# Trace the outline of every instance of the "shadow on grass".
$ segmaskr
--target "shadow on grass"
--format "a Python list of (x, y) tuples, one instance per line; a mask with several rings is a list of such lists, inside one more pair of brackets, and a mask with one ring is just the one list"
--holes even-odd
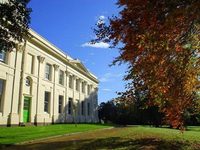
[[(110, 137), (112, 138), (107, 138), (97, 139), (93, 140), (93, 139), (84, 140), (80, 140), (60, 141), (52, 142), (46, 143), (48, 142), (42, 143), (33, 144), (21, 145), (0, 145), (0, 150), (1, 148), (5, 150), (19, 150), (23, 149), (23, 150), (27, 149), (48, 150), (54, 149), (79, 150), (88, 150), (109, 149), (118, 149), (139, 150), (147, 150), (145, 149), (152, 150), (179, 150), (186, 149), (190, 145), (186, 143), (175, 141), (170, 141), (160, 140), (152, 138), (136, 139), (135, 140), (116, 137)], [(197, 149), (194, 147), (192, 147), (192, 149)], [(197, 148), (198, 150), (199, 148), (199, 144)]]

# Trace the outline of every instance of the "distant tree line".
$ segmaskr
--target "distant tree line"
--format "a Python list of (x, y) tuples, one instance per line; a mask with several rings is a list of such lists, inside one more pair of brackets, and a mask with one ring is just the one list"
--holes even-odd
[[(156, 106), (144, 107), (145, 100), (132, 103), (124, 103), (123, 101), (114, 99), (116, 100), (111, 100), (107, 102), (102, 102), (99, 106), (98, 112), (99, 112), (99, 119), (106, 123), (112, 123), (120, 125), (151, 125), (157, 127), (161, 126), (162, 125), (171, 125), (166, 123), (164, 117), (164, 113), (159, 112), (159, 108)], [(186, 125), (200, 125), (200, 113), (194, 113), (191, 109), (187, 111), (186, 111), (184, 115), (185, 126)]]

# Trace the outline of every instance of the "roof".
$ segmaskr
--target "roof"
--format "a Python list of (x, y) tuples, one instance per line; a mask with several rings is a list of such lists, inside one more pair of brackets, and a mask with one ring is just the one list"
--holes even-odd
[(89, 76), (98, 83), (99, 82), (97, 77), (88, 70), (79, 59), (74, 59), (63, 51), (50, 42), (46, 39), (40, 35), (32, 29), (29, 29), (29, 34), (30, 32), (31, 39), (36, 39), (38, 43), (39, 42), (47, 47), (52, 51), (53, 51), (58, 55), (61, 57), (72, 66), (77, 70), (80, 72), (80, 70), (82, 74), (84, 71), (86, 75), (87, 74)]

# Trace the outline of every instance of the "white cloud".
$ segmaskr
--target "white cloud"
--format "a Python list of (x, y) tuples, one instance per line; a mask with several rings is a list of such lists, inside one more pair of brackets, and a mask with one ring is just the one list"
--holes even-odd
[(97, 24), (104, 24), (105, 23), (107, 18), (103, 15), (99, 16), (97, 20)]
[(98, 17), (100, 18), (98, 19), (105, 20), (106, 18), (106, 17), (102, 15)]
[[(82, 43), (81, 47), (88, 47), (97, 48), (101, 48), (106, 49), (110, 47), (110, 45), (109, 44), (104, 42), (100, 42), (96, 43), (87, 42), (83, 44)], [(108, 17), (103, 16), (105, 15), (101, 15), (95, 19), (97, 19), (97, 24), (101, 24), (105, 23), (105, 22), (107, 18)], [(89, 36), (93, 38), (91, 39), (95, 39), (98, 37), (91, 35)]]
[(105, 15), (101, 15), (97, 17), (96, 18), (98, 24), (100, 20), (102, 22), (104, 23), (105, 23), (105, 22), (107, 18), (108, 17), (103, 16)]
[(107, 43), (101, 42), (93, 44), (89, 42), (83, 44), (80, 46), (84, 47), (88, 47), (99, 48), (104, 48), (105, 49), (110, 47), (111, 46)]
[(107, 92), (113, 91), (111, 89), (105, 88), (101, 90)]
[(119, 73), (121, 74), (107, 73), (103, 75), (99, 80), (101, 82), (107, 82), (115, 80), (115, 79), (123, 76), (123, 74)]
[(109, 80), (107, 78), (103, 77), (98, 80), (101, 82), (108, 82)]
[(103, 75), (106, 77), (111, 77), (109, 78), (116, 77), (120, 77), (124, 74), (118, 73), (120, 74), (110, 73), (110, 72)]

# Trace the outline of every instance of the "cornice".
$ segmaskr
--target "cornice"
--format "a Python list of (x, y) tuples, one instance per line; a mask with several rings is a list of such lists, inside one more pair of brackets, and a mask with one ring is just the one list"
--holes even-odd
[[(66, 54), (61, 50), (55, 46), (43, 37), (31, 29), (29, 30), (30, 38), (27, 40), (33, 44), (37, 44), (40, 47), (42, 47), (42, 50), (46, 51), (55, 57), (56, 57), (67, 65), (74, 69), (80, 73), (84, 75), (93, 81), (98, 84), (99, 82), (96, 76), (95, 76), (90, 72), (89, 72), (87, 68), (86, 68), (88, 72), (85, 72), (77, 66), (76, 66), (71, 62), (69, 61), (77, 61), (75, 60), (68, 55)], [(69, 56), (69, 60), (68, 58)]]

